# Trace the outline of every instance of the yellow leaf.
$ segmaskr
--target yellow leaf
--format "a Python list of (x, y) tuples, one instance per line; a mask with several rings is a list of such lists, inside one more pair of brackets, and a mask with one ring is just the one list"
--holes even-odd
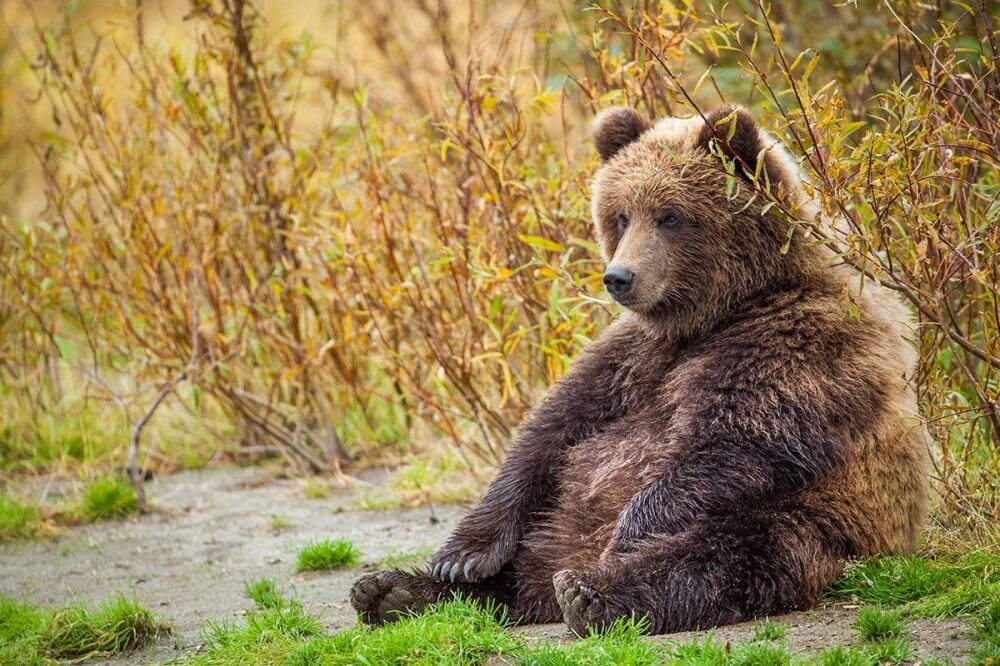
[(529, 235), (523, 235), (519, 234), (518, 239), (530, 245), (543, 249), (559, 252), (561, 252), (565, 250), (564, 246), (551, 240), (542, 237)]

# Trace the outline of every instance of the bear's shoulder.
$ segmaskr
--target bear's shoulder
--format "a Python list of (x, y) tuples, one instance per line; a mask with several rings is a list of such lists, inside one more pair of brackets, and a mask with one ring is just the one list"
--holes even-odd
[(886, 355), (896, 353), (885, 342), (896, 333), (894, 325), (879, 307), (880, 301), (868, 299), (848, 300), (847, 291), (842, 293), (830, 288), (803, 287), (799, 289), (767, 295), (750, 304), (729, 321), (724, 323), (691, 348), (688, 357), (689, 375), (701, 382), (721, 381), (728, 377), (740, 384), (754, 378), (766, 383), (779, 379), (786, 382), (809, 381), (817, 374), (854, 376), (861, 367), (868, 371), (886, 365)]

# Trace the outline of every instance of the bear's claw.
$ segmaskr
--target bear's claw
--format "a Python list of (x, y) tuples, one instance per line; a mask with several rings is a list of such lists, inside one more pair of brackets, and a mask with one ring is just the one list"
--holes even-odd
[(578, 574), (570, 570), (563, 570), (553, 575), (553, 583), (557, 602), (563, 613), (564, 621), (574, 633), (580, 636), (586, 636), (589, 628), (599, 629), (603, 628), (606, 605), (600, 594)]
[(509, 559), (509, 555), (505, 557), (495, 547), (484, 553), (474, 554), (464, 551), (441, 554), (433, 559), (430, 573), (431, 577), (442, 582), (461, 583), (476, 583), (496, 574)]
[[(465, 561), (459, 560), (454, 562), (448, 561), (436, 564), (431, 571), (431, 576), (443, 582), (474, 581), (477, 579), (470, 575), (477, 558), (473, 557)], [(462, 575), (459, 577), (460, 571)]]
[[(449, 540), (431, 559), (430, 576), (436, 580), (448, 583), (478, 583), (495, 575), (514, 558), (521, 537), (521, 528), (515, 524), (504, 525), (497, 528), (476, 528), (469, 534), (463, 533), (461, 523), (458, 529)], [(478, 535), (481, 529), (489, 533), (488, 537)]]

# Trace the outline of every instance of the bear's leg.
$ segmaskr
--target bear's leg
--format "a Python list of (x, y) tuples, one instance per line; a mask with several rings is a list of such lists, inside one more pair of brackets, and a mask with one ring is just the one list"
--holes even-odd
[(427, 572), (408, 573), (398, 570), (386, 570), (367, 574), (356, 581), (350, 593), (351, 604), (359, 614), (360, 620), (366, 624), (378, 626), (395, 620), (403, 615), (422, 612), (428, 606), (440, 600), (447, 600), (457, 594), (484, 604), (489, 603), (500, 613), (508, 610), (513, 600), (514, 588), (510, 572), (506, 570), (480, 583), (445, 583), (434, 578)]
[(650, 633), (662, 633), (729, 624), (763, 616), (813, 607), (823, 589), (837, 577), (843, 569), (843, 548), (825, 538), (818, 522), (800, 511), (780, 512), (749, 512), (740, 516), (706, 518), (681, 534), (646, 537), (629, 553), (606, 556), (593, 572), (560, 571), (553, 578), (554, 591), (566, 622), (577, 634), (585, 634), (589, 628), (600, 630), (618, 618), (648, 616)]

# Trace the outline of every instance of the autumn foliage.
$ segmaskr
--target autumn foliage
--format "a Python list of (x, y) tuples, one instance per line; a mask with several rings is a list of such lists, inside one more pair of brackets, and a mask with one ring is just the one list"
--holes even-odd
[(8, 127), (0, 137), (7, 163), (31, 153), (44, 184), (44, 206), (30, 215), (8, 203), (0, 237), (0, 372), (12, 401), (35, 410), (59, 400), (66, 373), (84, 376), (88, 393), (126, 410), (140, 427), (159, 399), (213, 400), (250, 450), (281, 454), (302, 470), (331, 470), (374, 451), (443, 444), (470, 461), (496, 462), (520, 417), (615, 312), (600, 286), (601, 265), (590, 232), (588, 186), (597, 161), (584, 138), (589, 117), (609, 104), (633, 104), (651, 116), (688, 115), (727, 102), (743, 104), (798, 157), (824, 223), (801, 223), (815, 239), (910, 303), (918, 323), (919, 375), (913, 378), (934, 439), (940, 520), (976, 526), (997, 519), (1000, 444), (998, 258), (1000, 239), (1000, 55), (997, 51), (997, 8), (986, 3), (925, 5), (902, 0), (861, 7), (853, 3), (671, 2), (600, 5), (409, 0), (338, 3), (334, 31), (289, 35), (269, 25), (267, 8), (242, 0), (193, 0), (187, 13), (185, 38), (166, 42), (150, 32), (142, 5), (110, 28), (67, 13), (45, 20), (27, 5), (6, 17), (9, 42), (0, 57), (19, 65), (17, 101), (44, 127), (19, 144)]

